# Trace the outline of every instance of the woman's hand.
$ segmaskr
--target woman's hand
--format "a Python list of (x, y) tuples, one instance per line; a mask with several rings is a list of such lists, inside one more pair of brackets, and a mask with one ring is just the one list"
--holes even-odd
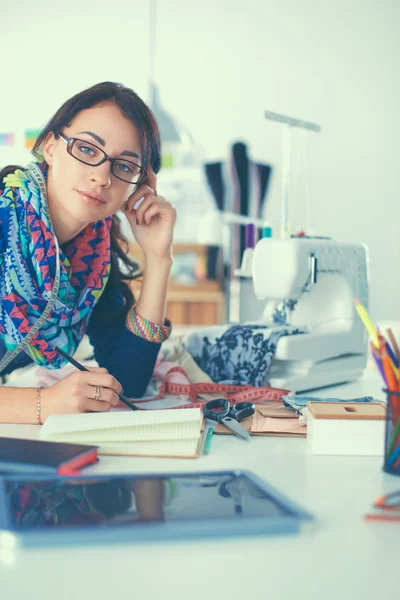
[[(171, 256), (174, 225), (176, 221), (176, 211), (170, 203), (156, 193), (156, 176), (150, 166), (146, 184), (141, 185), (130, 197), (124, 208), (126, 216), (129, 222), (136, 240), (147, 257), (165, 258)], [(136, 206), (138, 201), (144, 198), (140, 205)]]
[[(43, 422), (51, 414), (81, 413), (88, 412), (106, 412), (110, 410), (112, 406), (117, 406), (119, 402), (119, 398), (118, 394), (122, 392), (121, 384), (104, 368), (100, 368), (90, 367), (88, 372), (83, 372), (76, 370), (56, 383), (49, 387), (41, 390), (41, 421)], [(98, 400), (94, 399), (97, 385), (100, 387), (100, 396)]]

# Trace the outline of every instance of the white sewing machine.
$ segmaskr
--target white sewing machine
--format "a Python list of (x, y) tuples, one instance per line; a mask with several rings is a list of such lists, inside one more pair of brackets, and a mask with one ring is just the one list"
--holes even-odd
[(272, 386), (301, 391), (357, 379), (362, 374), (367, 362), (367, 335), (354, 307), (354, 298), (358, 299), (367, 309), (369, 276), (367, 248), (361, 244), (338, 243), (329, 239), (296, 237), (287, 239), (264, 238), (256, 244), (252, 262), (252, 274), (255, 296), (261, 300), (267, 300), (260, 322), (292, 325), (306, 328), (309, 333), (282, 337), (278, 342), (275, 358), (268, 373), (267, 380)]

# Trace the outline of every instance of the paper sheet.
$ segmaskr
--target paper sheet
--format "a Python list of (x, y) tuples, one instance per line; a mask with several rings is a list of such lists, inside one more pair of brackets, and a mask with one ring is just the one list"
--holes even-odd
[(306, 425), (299, 425), (299, 419), (287, 418), (279, 418), (265, 417), (257, 411), (253, 418), (251, 430), (252, 433), (274, 433), (297, 434), (301, 434), (305, 435), (307, 430)]
[(122, 442), (160, 440), (187, 439), (199, 437), (202, 420), (202, 414), (199, 408), (189, 409), (172, 409), (148, 411), (128, 412), (93, 413), (66, 415), (52, 415), (46, 419), (41, 431), (41, 439), (47, 439), (78, 441), (83, 443)]

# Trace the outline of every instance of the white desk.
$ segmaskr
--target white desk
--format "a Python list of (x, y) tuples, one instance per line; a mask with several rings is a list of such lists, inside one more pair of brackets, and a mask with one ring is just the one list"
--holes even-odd
[[(362, 517), (377, 496), (400, 488), (400, 477), (383, 474), (381, 458), (359, 457), (312, 456), (305, 439), (253, 438), (247, 446), (232, 436), (217, 436), (213, 442), (211, 455), (194, 460), (102, 457), (98, 465), (91, 468), (91, 473), (182, 471), (189, 472), (213, 469), (245, 468), (253, 471), (313, 513), (318, 519), (317, 528), (311, 532), (293, 536), (233, 538), (210, 540), (43, 550), (19, 550), (15, 556), (4, 556), (0, 565), (0, 598), (6, 600), (88, 599), (107, 600), (134, 598), (143, 600), (161, 598), (166, 599), (243, 600), (247, 598), (289, 600), (300, 598), (331, 600), (375, 600), (379, 598), (395, 598), (399, 596), (400, 540), (400, 525), (364, 522)], [(351, 398), (363, 395), (382, 396), (380, 379), (370, 372), (359, 382), (320, 391), (318, 395)], [(0, 435), (27, 437), (37, 437), (38, 427), (0, 425)]]

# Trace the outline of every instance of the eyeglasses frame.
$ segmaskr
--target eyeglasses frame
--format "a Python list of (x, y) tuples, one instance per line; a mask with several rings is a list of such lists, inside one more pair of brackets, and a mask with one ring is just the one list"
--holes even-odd
[[(65, 141), (67, 145), (66, 148), (67, 152), (75, 159), (84, 164), (95, 167), (99, 166), (108, 160), (111, 164), (111, 172), (114, 176), (120, 180), (130, 184), (138, 186), (142, 184), (146, 180), (148, 175), (147, 170), (142, 167), (136, 163), (125, 159), (117, 158), (112, 158), (107, 155), (105, 151), (90, 141), (79, 138), (71, 137), (69, 138), (60, 132), (58, 135)], [(72, 154), (72, 148), (76, 140), (85, 143), (87, 143), (99, 150), (104, 156), (101, 161), (95, 164), (86, 162), (78, 158)], [(139, 178), (137, 182), (130, 182), (126, 180), (115, 174), (113, 170), (114, 162), (122, 160), (133, 165), (134, 165), (140, 169)]]

